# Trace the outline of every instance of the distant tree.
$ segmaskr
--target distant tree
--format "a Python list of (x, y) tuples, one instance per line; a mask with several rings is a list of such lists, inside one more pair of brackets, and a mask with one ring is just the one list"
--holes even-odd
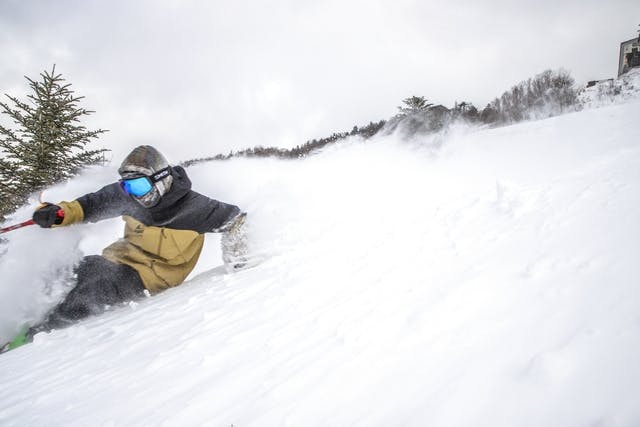
[(36, 81), (26, 77), (32, 90), (26, 102), (22, 101), (15, 97), (5, 94), (12, 104), (0, 102), (1, 113), (7, 115), (12, 121), (15, 127), (11, 128), (0, 125), (0, 150), (2, 154), (0, 161), (0, 216), (4, 216), (25, 202), (30, 194), (67, 179), (77, 174), (83, 167), (103, 162), (106, 149), (86, 150), (85, 146), (107, 130), (87, 130), (80, 122), (81, 118), (94, 112), (80, 107), (79, 103), (84, 97), (76, 97), (61, 75), (56, 73), (54, 65), (51, 72), (40, 73), (41, 81)]
[(404, 106), (399, 106), (400, 115), (408, 116), (427, 112), (433, 104), (429, 103), (424, 97), (413, 96), (403, 100)]
[(551, 87), (549, 91), (549, 101), (553, 103), (559, 109), (561, 113), (568, 109), (574, 108), (578, 102), (578, 92), (575, 86), (575, 81), (568, 71), (564, 70), (560, 70), (551, 76)]
[(479, 113), (476, 107), (472, 103), (463, 101), (459, 103), (456, 102), (452, 111), (453, 119), (462, 119), (469, 122), (475, 122), (479, 120)]
[(499, 111), (490, 104), (487, 104), (487, 105), (482, 111), (480, 114), (480, 121), (486, 124), (496, 123), (499, 119)]
[(386, 124), (386, 120), (382, 120), (378, 122), (371, 122), (366, 126), (360, 128), (357, 134), (366, 139), (370, 138), (377, 134)]
[(393, 131), (399, 128), (406, 138), (418, 134), (423, 134), (433, 132), (442, 128), (447, 122), (449, 118), (449, 109), (440, 105), (434, 106), (434, 104), (430, 103), (422, 96), (413, 96), (403, 100), (403, 105), (398, 107), (399, 112), (388, 124), (388, 130)]
[(560, 114), (577, 107), (578, 101), (577, 91), (573, 77), (566, 70), (546, 70), (541, 73), (512, 87), (509, 91), (504, 92), (500, 98), (495, 100), (490, 106), (498, 112), (498, 122), (518, 122), (524, 120), (548, 117)]

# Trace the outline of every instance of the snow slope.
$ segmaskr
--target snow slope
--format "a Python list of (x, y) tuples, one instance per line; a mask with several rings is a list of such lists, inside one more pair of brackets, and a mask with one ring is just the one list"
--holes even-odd
[[(217, 235), (208, 236), (207, 249), (193, 278), (182, 286), (142, 301), (119, 307), (67, 329), (38, 335), (34, 343), (0, 356), (0, 426), (145, 426), (149, 425), (280, 426), (640, 426), (640, 210), (640, 102), (631, 102), (493, 130), (454, 129), (445, 136), (403, 143), (392, 136), (365, 142), (355, 139), (302, 161), (242, 160), (205, 164), (189, 169), (197, 191), (240, 205), (249, 212), (253, 250), (265, 259), (258, 267), (231, 275), (221, 274)], [(47, 279), (64, 273), (81, 254), (95, 253), (120, 235), (122, 224), (117, 218), (103, 223), (50, 230), (31, 228), (11, 232), (7, 252), (1, 259), (0, 334), (7, 339), (26, 321), (34, 321), (58, 300), (65, 288), (63, 280), (47, 285)], [(99, 169), (45, 194), (47, 200), (76, 197), (114, 179), (115, 169)], [(29, 216), (25, 209), (15, 219)]]

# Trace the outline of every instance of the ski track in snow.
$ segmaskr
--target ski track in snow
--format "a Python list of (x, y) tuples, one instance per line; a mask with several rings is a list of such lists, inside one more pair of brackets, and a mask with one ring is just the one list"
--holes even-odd
[[(638, 251), (640, 243), (640, 103), (632, 102), (494, 130), (452, 129), (441, 148), (430, 149), (429, 139), (407, 143), (388, 136), (365, 142), (355, 140), (302, 161), (238, 160), (196, 166), (189, 169), (196, 190), (247, 209), (253, 250), (265, 259), (258, 266), (232, 275), (221, 272), (217, 236), (209, 236), (198, 270), (185, 285), (86, 320), (70, 328), (36, 336), (35, 342), (0, 356), (0, 426), (86, 425), (337, 426), (636, 426), (640, 424), (640, 304)], [(35, 321), (60, 299), (67, 286), (57, 282), (43, 298), (44, 278), (68, 267), (82, 254), (95, 253), (120, 235), (121, 221), (54, 230), (26, 229), (10, 234), (9, 251), (0, 260), (3, 283), (0, 306), (0, 335), (6, 340), (26, 321)], [(99, 169), (46, 194), (51, 200), (70, 199), (107, 183), (116, 175), (113, 169)], [(29, 215), (26, 208), (15, 219)]]

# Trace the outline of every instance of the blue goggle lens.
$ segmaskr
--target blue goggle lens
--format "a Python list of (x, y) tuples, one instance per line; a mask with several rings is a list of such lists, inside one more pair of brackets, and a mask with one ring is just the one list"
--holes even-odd
[(121, 182), (121, 186), (126, 193), (136, 197), (141, 197), (149, 193), (152, 188), (152, 184), (148, 178), (143, 176), (143, 177), (136, 178), (123, 180)]

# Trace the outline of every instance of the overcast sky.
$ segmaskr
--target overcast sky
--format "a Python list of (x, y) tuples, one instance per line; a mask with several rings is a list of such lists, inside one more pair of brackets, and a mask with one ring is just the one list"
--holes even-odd
[(197, 1), (183, 0), (0, 0), (0, 92), (23, 96), (29, 90), (24, 76), (36, 77), (54, 64), (79, 95), (85, 95), (83, 106), (96, 111), (88, 124), (110, 130), (99, 143), (112, 149), (115, 163), (135, 145), (150, 142), (165, 152), (174, 161), (258, 145), (288, 147), (392, 116), (403, 99), (414, 94), (449, 107), (463, 99), (482, 107), (511, 86), (546, 69), (566, 68), (579, 82), (616, 76), (619, 43), (636, 36), (640, 19), (640, 0), (565, 0), (487, 1), (347, 0)]

